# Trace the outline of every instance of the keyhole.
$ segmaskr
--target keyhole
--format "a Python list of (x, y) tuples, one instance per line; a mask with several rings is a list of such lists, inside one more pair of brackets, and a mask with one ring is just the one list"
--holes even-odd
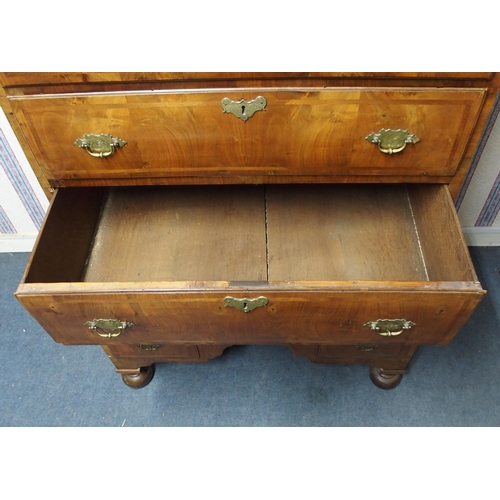
[(248, 307), (248, 303), (247, 302), (243, 302), (243, 309), (246, 310), (247, 310)]
[(245, 107), (246, 106), (242, 105), (242, 115), (245, 115)]

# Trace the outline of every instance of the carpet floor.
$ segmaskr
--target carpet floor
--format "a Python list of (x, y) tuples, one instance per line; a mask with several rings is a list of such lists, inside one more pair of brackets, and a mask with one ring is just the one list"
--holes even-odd
[(0, 254), (0, 359), (2, 367), (0, 426), (15, 427), (208, 427), (286, 427), (403, 427), (428, 426), (467, 427), (498, 426), (500, 422), (500, 247), (472, 247), (471, 252), (480, 280), (488, 293), (465, 326), (449, 346), (423, 346), (417, 351), (401, 384), (393, 391), (378, 390), (368, 378), (368, 368), (363, 365), (321, 365), (293, 355), (288, 349), (278, 346), (240, 346), (227, 349), (222, 356), (203, 364), (158, 364), (153, 381), (143, 389), (133, 390), (125, 385), (99, 346), (63, 346), (54, 342), (17, 302), (13, 295), (28, 259), (26, 253)]

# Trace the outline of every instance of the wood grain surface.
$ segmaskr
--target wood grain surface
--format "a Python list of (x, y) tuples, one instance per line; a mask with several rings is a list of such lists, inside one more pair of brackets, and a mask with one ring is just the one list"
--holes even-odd
[[(447, 344), (468, 318), (482, 297), (482, 293), (475, 291), (397, 291), (344, 290), (327, 288), (317, 291), (302, 291), (298, 288), (278, 291), (262, 287), (249, 287), (245, 292), (232, 290), (152, 293), (151, 291), (110, 293), (75, 293), (69, 285), (65, 293), (29, 294), (20, 289), (17, 296), (23, 305), (56, 341), (65, 344), (101, 344), (108, 345), (124, 343), (217, 344), (233, 345), (242, 344), (319, 343), (337, 345), (367, 344), (374, 342), (384, 344)], [(383, 337), (373, 330), (363, 326), (366, 322), (396, 318), (412, 321), (418, 325), (397, 337)], [(113, 318), (134, 323), (133, 327), (125, 329), (119, 337), (108, 339), (99, 336), (85, 325), (88, 320)], [(269, 299), (268, 305), (246, 313), (224, 305), (224, 298), (229, 295), (239, 298), (264, 296)]]
[(269, 260), (269, 279), (277, 280), (427, 280), (425, 265), (418, 241), (418, 237), (405, 185), (321, 185), (267, 186)]
[[(292, 89), (254, 88), (236, 92), (184, 91), (90, 95), (43, 95), (15, 98), (11, 103), (30, 146), (49, 179), (143, 178), (292, 175), (368, 175), (451, 176), (455, 173), (476, 123), (485, 93), (483, 89), (366, 89), (344, 88), (323, 90), (314, 88)], [(377, 133), (382, 129), (407, 129), (422, 140), (394, 156), (382, 153), (365, 139), (372, 132)], [(126, 141), (127, 145), (106, 158), (94, 158), (73, 143), (85, 134), (110, 134)], [(253, 100), (260, 95), (267, 98), (266, 110), (257, 112), (246, 122), (222, 111), (222, 98)]]
[[(418, 324), (397, 340), (409, 344), (449, 342), (485, 293), (475, 279), (464, 243), (455, 239), (460, 234), (447, 186), (361, 185), (293, 186), (203, 186), (104, 189), (85, 188), (61, 190), (56, 196), (26, 279), (17, 292), (18, 299), (56, 340), (63, 343), (133, 344), (155, 342), (172, 344), (309, 343), (344, 345), (374, 342), (394, 342), (363, 326), (365, 322), (386, 318), (404, 318)], [(83, 324), (97, 318), (115, 318), (135, 324), (122, 333), (118, 339), (103, 339)], [(242, 298), (268, 297), (269, 304), (247, 313), (225, 306), (224, 297)], [(87, 262), (86, 281), (61, 283), (60, 261), (66, 278), (77, 277)], [(69, 246), (62, 245), (83, 227), (89, 228)], [(436, 230), (419, 235), (421, 226), (436, 226)], [(52, 251), (51, 266), (43, 265)], [(34, 282), (34, 278), (44, 278), (44, 283)], [(94, 223), (84, 223), (86, 216)]]
[(194, 280), (265, 281), (267, 277), (266, 262), (266, 239), (264, 197), (264, 188), (254, 186), (166, 187), (118, 188), (111, 190), (107, 198), (93, 244), (84, 281), (161, 281)]
[[(475, 154), (500, 86), (500, 75), (491, 73), (0, 73), (2, 102), (8, 102), (11, 121), (32, 159), (57, 191), (16, 297), (55, 341), (65, 344), (100, 344), (120, 373), (133, 374), (157, 361), (206, 361), (236, 344), (283, 344), (314, 361), (362, 363), (400, 376), (419, 344), (448, 344), (464, 324), (485, 293), (477, 279), (452, 201)], [(407, 129), (422, 140), (393, 155), (382, 154), (365, 136), (382, 128)], [(94, 158), (73, 143), (87, 133), (108, 133), (128, 143), (107, 158)], [(222, 112), (221, 98), (250, 100), (265, 95), (268, 105), (245, 122)], [(380, 319), (404, 319), (416, 324), (394, 337), (382, 336), (364, 324)], [(114, 338), (100, 336), (85, 323), (100, 318), (131, 322)], [(227, 296), (238, 299), (267, 298), (266, 303), (247, 313), (227, 305)], [(144, 351), (142, 344), (162, 344), (158, 351)]]

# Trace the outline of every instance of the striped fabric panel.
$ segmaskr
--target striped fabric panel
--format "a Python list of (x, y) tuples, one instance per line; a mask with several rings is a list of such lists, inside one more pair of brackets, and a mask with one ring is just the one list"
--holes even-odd
[(29, 181), (28, 180), (8, 142), (2, 130), (0, 128), (0, 164), (18, 195), (22, 203), (34, 224), (37, 229), (41, 227), (45, 212)]
[(2, 207), (1, 205), (0, 207), (0, 233), (3, 234), (15, 234), (17, 233), (16, 228), (15, 228), (7, 214)]
[(494, 105), (477, 149), (472, 160), (471, 165), (468, 171), (455, 203), (457, 211), (459, 210), (478, 165), (483, 152), (496, 120), (500, 112), (500, 94), (499, 94)]
[(500, 173), (499, 173), (491, 189), (487, 199), (481, 211), (475, 224), (476, 227), (491, 227), (493, 224), (500, 210)]

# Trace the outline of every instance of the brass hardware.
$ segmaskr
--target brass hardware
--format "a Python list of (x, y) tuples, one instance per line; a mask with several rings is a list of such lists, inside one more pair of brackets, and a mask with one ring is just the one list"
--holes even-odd
[(381, 129), (379, 133), (371, 133), (366, 138), (367, 141), (374, 144), (378, 144), (380, 151), (386, 154), (394, 154), (400, 152), (405, 148), (407, 144), (415, 144), (421, 140), (413, 134), (409, 134), (409, 131), (400, 129), (396, 130), (386, 129)]
[(120, 138), (114, 138), (109, 134), (85, 134), (83, 138), (78, 138), (74, 144), (85, 149), (87, 153), (94, 157), (100, 157), (100, 158), (109, 156), (114, 152), (116, 147), (123, 147), (128, 143)]
[(375, 350), (373, 349), (380, 347), (377, 345), (355, 345), (354, 347), (362, 352), (369, 352)]
[(269, 301), (266, 297), (262, 296), (253, 299), (243, 298), (241, 299), (230, 297), (229, 296), (224, 298), (224, 305), (227, 307), (232, 307), (240, 311), (247, 313), (259, 307), (266, 306)]
[(259, 96), (251, 101), (247, 101), (243, 99), (239, 101), (233, 101), (228, 98), (223, 98), (221, 101), (221, 105), (224, 113), (230, 113), (239, 118), (243, 120), (244, 122), (254, 115), (255, 112), (264, 110), (267, 104), (267, 100), (263, 96)]
[(126, 321), (122, 321), (115, 319), (95, 319), (92, 321), (88, 321), (84, 324), (90, 328), (88, 329), (95, 331), (99, 336), (107, 338), (113, 338), (117, 337), (121, 334), (124, 329), (134, 326), (134, 324)]
[(162, 344), (137, 344), (137, 348), (138, 347), (146, 351), (155, 351), (162, 347), (164, 345)]
[(409, 329), (416, 325), (414, 322), (403, 319), (378, 319), (380, 320), (367, 322), (363, 326), (376, 330), (379, 335), (384, 336), (388, 336), (390, 337), (400, 335), (405, 329)]

